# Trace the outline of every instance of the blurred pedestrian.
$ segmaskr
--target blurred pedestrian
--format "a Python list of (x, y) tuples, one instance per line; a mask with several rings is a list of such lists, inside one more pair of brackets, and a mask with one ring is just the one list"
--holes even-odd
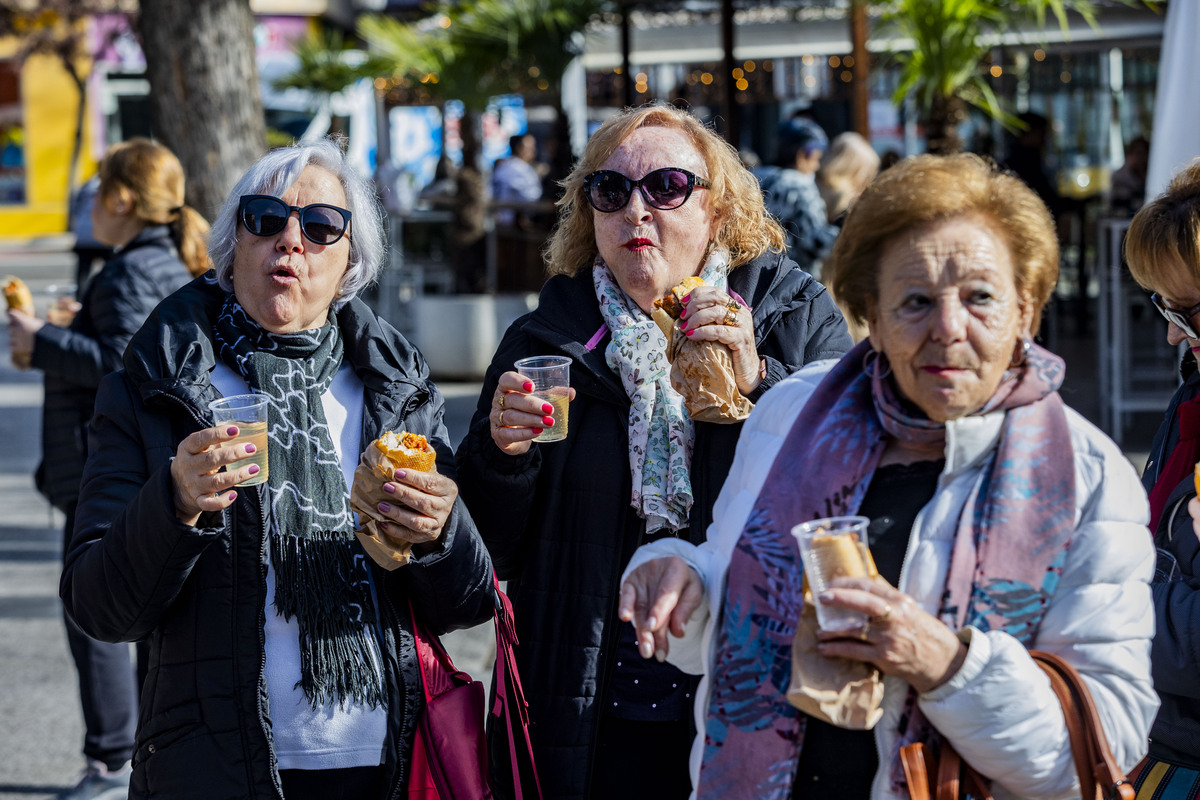
[[(653, 541), (633, 556), (620, 607), (637, 621), (639, 640), (707, 679), (697, 705), (698, 734), (691, 761), (701, 800), (908, 800), (898, 756), (906, 743), (950, 745), (1004, 797), (1047, 800), (1079, 796), (1068, 725), (1049, 683), (1027, 650), (1055, 653), (1085, 676), (1118, 767), (1126, 770), (1145, 754), (1145, 737), (1158, 704), (1150, 676), (1152, 546), (1143, 531), (1147, 504), (1132, 468), (1115, 444), (1061, 401), (1064, 361), (1030, 342), (1058, 276), (1058, 248), (1049, 211), (1031, 190), (974, 155), (912, 157), (879, 177), (854, 204), (829, 264), (829, 278), (855, 316), (868, 322), (871, 336), (838, 361), (809, 365), (771, 391), (747, 421), (705, 545), (673, 540)], [(869, 542), (880, 578), (836, 578), (817, 598), (834, 609), (857, 613), (862, 626), (836, 632), (802, 626), (801, 558), (791, 528), (800, 523), (847, 513), (870, 518)], [(830, 659), (868, 664), (884, 675), (879, 721), (852, 730), (801, 712), (787, 701), (795, 645)]]
[[(536, 310), (510, 326), (487, 372), (471, 427), (458, 452), (462, 493), (509, 589), (517, 617), (517, 658), (529, 695), (534, 747), (546, 797), (607, 800), (621, 796), (677, 800), (688, 796), (687, 754), (693, 734), (690, 717), (697, 682), (669, 665), (640, 659), (632, 628), (616, 617), (617, 576), (636, 545), (648, 539), (671, 538), (703, 542), (717, 492), (727, 473), (741, 422), (693, 421), (670, 378), (666, 337), (651, 316), (655, 302), (687, 278), (703, 278), (684, 298), (677, 330), (692, 342), (719, 343), (740, 396), (752, 402), (808, 361), (840, 355), (850, 344), (841, 316), (823, 287), (782, 254), (783, 232), (764, 210), (760, 189), (731, 146), (689, 113), (673, 106), (643, 106), (611, 117), (590, 139), (584, 154), (567, 180), (547, 258), (554, 275), (544, 284)], [(554, 444), (533, 441), (558, 413), (513, 366), (517, 360), (537, 354), (573, 357), (568, 438)], [(492, 736), (494, 763), (507, 772), (505, 736)]]
[[(209, 242), (214, 270), (166, 299), (131, 341), (121, 370), (106, 377), (99, 388), (74, 535), (59, 589), (70, 614), (89, 634), (114, 642), (149, 638), (149, 670), (129, 795), (136, 800), (163, 798), (326, 800), (405, 797), (424, 694), (414, 635), (414, 613), (433, 636), (481, 622), (492, 614), (494, 596), (491, 563), (455, 487), (441, 396), (417, 350), (356, 296), (376, 279), (385, 252), (381, 210), (372, 185), (354, 171), (335, 142), (323, 141), (272, 150), (241, 176), (219, 213)], [(397, 469), (369, 490), (395, 499), (376, 504), (382, 534), (412, 557), (387, 573), (363, 553), (348, 493), (364, 450), (388, 430), (421, 435), (439, 457), (430, 471)], [(268, 397), (267, 428), (256, 446), (234, 423), (215, 426), (210, 401), (250, 392)], [(265, 471), (250, 458), (267, 445)]]
[[(185, 203), (185, 175), (176, 155), (161, 145), (139, 137), (111, 147), (99, 166), (99, 183), (91, 213), (94, 237), (114, 250), (114, 254), (86, 286), (77, 313), (66, 328), (16, 311), (8, 312), (14, 350), (32, 350), (32, 367), (44, 371), (45, 395), (42, 430), (43, 458), (36, 475), (37, 489), (65, 514), (64, 555), (74, 526), (83, 467), (88, 454), (87, 427), (102, 376), (118, 368), (127, 343), (159, 301), (207, 268), (204, 238), (209, 225)], [(138, 685), (128, 646), (91, 640), (67, 615), (68, 640), (78, 673), (85, 728), (86, 773), (77, 787), (61, 796), (66, 800), (83, 800), (100, 790), (128, 784), (137, 715)]]
[(1113, 209), (1131, 213), (1136, 212), (1144, 202), (1145, 198), (1149, 151), (1149, 140), (1143, 136), (1137, 136), (1125, 146), (1125, 157), (1123, 165), (1113, 173), (1111, 180), (1110, 203)]
[(96, 239), (93, 231), (92, 210), (100, 182), (98, 173), (82, 185), (72, 199), (69, 216), (69, 226), (75, 237), (73, 251), (76, 257), (76, 279), (75, 299), (81, 299), (87, 282), (97, 261), (106, 261), (112, 254), (112, 248)]
[(868, 141), (857, 132), (845, 132), (833, 138), (828, 150), (824, 154), (816, 176), (816, 181), (826, 208), (827, 220), (840, 228), (845, 215), (851, 205), (879, 172), (880, 158)]
[[(497, 162), (493, 171), (491, 184), (493, 201), (498, 204), (535, 202), (542, 198), (542, 179), (535, 164), (537, 160), (537, 140), (531, 133), (510, 136), (511, 155)], [(495, 220), (497, 225), (528, 227), (529, 215), (510, 208), (501, 208), (495, 212)]]
[(1153, 292), (1151, 301), (1167, 320), (1166, 341), (1173, 347), (1187, 345), (1179, 367), (1183, 381), (1172, 398), (1151, 445), (1142, 480), (1151, 504), (1150, 530), (1159, 553), (1158, 568), (1152, 588), (1157, 625), (1152, 650), (1152, 676), (1162, 704), (1150, 733), (1149, 756), (1138, 776), (1131, 776), (1142, 800), (1167, 797), (1195, 800), (1200, 796), (1200, 695), (1197, 691), (1197, 678), (1200, 674), (1200, 546), (1193, 517), (1200, 518), (1200, 507), (1196, 500), (1196, 465), (1200, 458), (1200, 375), (1196, 363), (1200, 352), (1200, 161), (1195, 161), (1175, 176), (1163, 194), (1142, 207), (1135, 215), (1124, 241), (1125, 255), (1131, 274), (1140, 285)]
[(753, 172), (759, 181), (767, 209), (785, 230), (788, 256), (803, 269), (819, 279), (822, 259), (828, 256), (839, 230), (828, 222), (826, 210), (815, 177), (828, 142), (825, 132), (814, 122), (802, 116), (795, 116), (779, 127), (775, 166), (761, 167)]

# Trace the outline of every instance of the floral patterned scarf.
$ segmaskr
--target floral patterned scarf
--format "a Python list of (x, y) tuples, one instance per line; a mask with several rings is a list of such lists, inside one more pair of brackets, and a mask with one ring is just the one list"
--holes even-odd
[[(605, 351), (606, 364), (618, 374), (631, 401), (628, 424), (630, 465), (632, 476), (632, 506), (646, 522), (648, 534), (664, 527), (677, 531), (688, 527), (693, 497), (690, 479), (690, 464), (694, 438), (694, 425), (687, 413), (682, 396), (671, 387), (670, 364), (666, 356), (666, 338), (653, 320), (618, 285), (610, 269), (598, 255), (593, 268), (593, 279), (601, 314), (611, 334), (611, 340)], [(706, 283), (725, 290), (727, 286), (728, 251), (718, 249), (709, 258), (700, 276)]]
[[(848, 353), (821, 383), (798, 416), (776, 458), (731, 557), (722, 614), (718, 624), (698, 799), (788, 799), (803, 738), (802, 716), (786, 700), (794, 635), (802, 606), (800, 557), (791, 529), (797, 523), (827, 516), (857, 512), (890, 436), (912, 441), (945, 441), (945, 427), (910, 414), (895, 397), (889, 379), (876, 377), (887, 361), (880, 355), (877, 369), (863, 368), (870, 346), (865, 340)], [(961, 511), (938, 616), (953, 629), (1003, 630), (1031, 647), (1059, 579), (1074, 528), (1075, 472), (1067, 419), (1058, 391), (1064, 372), (1063, 360), (1035, 345), (1022, 368), (1011, 371), (979, 414), (1006, 410), (1000, 441), (989, 455)], [(934, 742), (938, 735), (918, 709), (914, 691), (908, 691), (896, 751), (880, 756), (890, 760), (893, 786), (904, 782), (898, 763), (899, 746), (916, 741)]]

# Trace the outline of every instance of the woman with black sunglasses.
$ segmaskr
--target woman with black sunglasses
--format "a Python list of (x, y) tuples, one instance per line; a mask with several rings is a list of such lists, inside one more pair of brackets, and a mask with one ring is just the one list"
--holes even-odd
[(1125, 239), (1125, 256), (1135, 281), (1152, 292), (1151, 301), (1167, 321), (1166, 338), (1173, 347), (1186, 342), (1187, 350), (1179, 366), (1183, 382), (1174, 395), (1154, 439), (1142, 479), (1149, 496), (1151, 511), (1150, 529), (1159, 552), (1158, 567), (1152, 588), (1157, 625), (1152, 647), (1152, 677), (1162, 703), (1150, 734), (1149, 755), (1133, 779), (1140, 798), (1176, 796), (1190, 800), (1200, 797), (1200, 698), (1196, 676), (1200, 674), (1200, 538), (1194, 529), (1193, 517), (1200, 518), (1200, 504), (1196, 499), (1196, 465), (1200, 458), (1200, 373), (1197, 369), (1200, 343), (1200, 160), (1180, 172), (1161, 196), (1141, 208), (1135, 216)]
[[(840, 356), (851, 344), (842, 316), (823, 287), (783, 255), (783, 230), (765, 211), (759, 186), (730, 145), (688, 113), (667, 105), (632, 109), (609, 120), (596, 132), (564, 185), (557, 226), (546, 252), (551, 277), (542, 289), (537, 309), (510, 326), (489, 369), (470, 431), (458, 451), (461, 491), (508, 587), (517, 616), (519, 664), (528, 693), (534, 745), (543, 789), (548, 797), (685, 799), (690, 789), (687, 766), (696, 679), (638, 650), (632, 627), (616, 618), (618, 579), (634, 548), (662, 536), (703, 542), (715, 499), (728, 471), (741, 425), (694, 422), (670, 382), (665, 338), (650, 316), (653, 302), (686, 278), (699, 275), (706, 283), (686, 296), (679, 327), (693, 341), (718, 342), (728, 347), (739, 391), (752, 401), (807, 362)], [(550, 444), (532, 442), (545, 426), (553, 425), (552, 408), (513, 366), (523, 356), (569, 355), (573, 396), (567, 439)], [(504, 741), (492, 737), (493, 765), (508, 772)]]
[[(252, 166), (233, 189), (211, 230), (209, 252), (215, 269), (164, 300), (129, 344), (123, 370), (107, 377), (99, 388), (74, 537), (68, 550), (60, 594), (82, 630), (106, 641), (150, 640), (149, 669), (136, 739), (129, 797), (385, 798), (404, 794), (423, 695), (413, 635), (412, 612), (435, 635), (490, 618), (493, 598), (490, 559), (457, 493), (441, 398), (417, 349), (355, 296), (379, 271), (384, 251), (380, 209), (371, 184), (353, 171), (335, 142), (325, 141), (273, 150)], [(378, 504), (386, 537), (411, 545), (411, 561), (387, 572), (366, 557), (356, 538), (348, 491), (363, 450), (384, 432), (401, 430), (425, 436), (439, 455), (432, 471), (396, 470), (381, 489), (394, 500)], [(268, 396), (267, 469), (247, 461), (257, 448), (239, 437), (239, 424), (214, 425), (210, 401), (247, 392)]]

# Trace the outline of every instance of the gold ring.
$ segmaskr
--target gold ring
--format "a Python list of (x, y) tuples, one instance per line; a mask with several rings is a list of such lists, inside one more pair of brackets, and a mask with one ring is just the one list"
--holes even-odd
[(722, 323), (727, 326), (737, 326), (737, 315), (741, 308), (735, 301), (730, 301), (726, 306), (726, 312)]
[(498, 405), (502, 411), (505, 407), (505, 395), (502, 393), (499, 398)]
[(871, 617), (869, 622), (877, 623), (886, 621), (890, 619), (892, 612), (892, 608), (889, 604), (885, 603), (885, 609), (881, 614)]
[(864, 623), (859, 634), (859, 639), (864, 642), (868, 641), (868, 639), (871, 627), (871, 622), (869, 618)]
[(503, 409), (500, 411), (498, 423), (499, 421), (499, 427), (505, 427), (504, 421), (503, 418), (504, 411)]

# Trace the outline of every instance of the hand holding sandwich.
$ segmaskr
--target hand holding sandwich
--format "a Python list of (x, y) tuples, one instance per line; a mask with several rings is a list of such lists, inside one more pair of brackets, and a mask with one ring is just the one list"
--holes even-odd
[(756, 350), (752, 314), (746, 307), (726, 293), (711, 285), (700, 285), (682, 299), (683, 308), (675, 325), (692, 341), (714, 341), (726, 345), (729, 349), (738, 390), (746, 396), (762, 382), (761, 359)]

